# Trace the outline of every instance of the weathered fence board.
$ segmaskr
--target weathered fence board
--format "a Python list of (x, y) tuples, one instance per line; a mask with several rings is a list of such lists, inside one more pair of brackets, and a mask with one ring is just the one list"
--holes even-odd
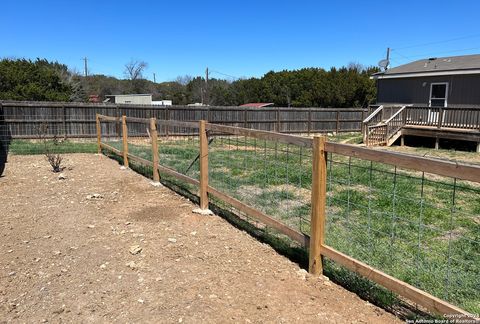
[[(0, 101), (3, 108), (5, 119), (13, 138), (38, 138), (39, 127), (43, 124), (48, 125), (45, 136), (56, 136), (68, 138), (96, 137), (96, 114), (114, 116), (119, 118), (123, 115), (134, 118), (155, 118), (159, 121), (166, 120), (172, 120), (188, 122), (193, 121), (206, 120), (212, 123), (269, 131), (276, 131), (284, 133), (314, 133), (360, 131), (362, 127), (362, 116), (366, 115), (366, 110), (359, 108), (287, 108), (271, 107), (265, 108), (223, 107), (154, 106), (74, 103), (37, 102)], [(107, 136), (119, 136), (121, 128), (121, 123), (102, 125), (102, 135)], [(169, 127), (161, 123), (158, 132), (162, 135), (182, 135), (185, 130), (177, 127)], [(131, 124), (131, 132), (140, 136), (148, 136), (145, 125), (139, 124)]]

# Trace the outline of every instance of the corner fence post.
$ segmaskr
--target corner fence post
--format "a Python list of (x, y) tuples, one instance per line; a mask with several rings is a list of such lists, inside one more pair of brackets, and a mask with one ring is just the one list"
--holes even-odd
[(96, 117), (96, 123), (97, 141), (97, 153), (100, 154), (101, 152), (101, 128), (99, 115), (97, 112)]
[(128, 168), (129, 167), (128, 156), (128, 131), (127, 126), (126, 117), (124, 114), (122, 117), (122, 127), (123, 147), (123, 152), (124, 166)]
[(200, 209), (208, 209), (208, 196), (207, 192), (208, 188), (208, 141), (206, 131), (206, 124), (205, 120), (200, 120), (199, 123), (200, 150)]
[(326, 191), (327, 169), (327, 153), (325, 150), (326, 136), (313, 137), (313, 154), (312, 177), (311, 204), (311, 231), (310, 238), (309, 261), (309, 272), (314, 275), (318, 275), (323, 273), (323, 268), (321, 252), (321, 248), (324, 243), (326, 210)]
[(153, 173), (153, 178), (154, 182), (159, 182), (160, 178), (158, 170), (159, 161), (158, 148), (158, 137), (156, 123), (156, 118), (150, 118), (150, 132), (152, 148)]

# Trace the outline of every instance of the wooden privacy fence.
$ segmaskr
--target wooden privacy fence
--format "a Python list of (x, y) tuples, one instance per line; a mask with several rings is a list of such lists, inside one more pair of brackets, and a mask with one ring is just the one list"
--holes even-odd
[[(69, 138), (82, 138), (95, 137), (95, 114), (114, 116), (119, 118), (123, 115), (140, 118), (155, 118), (159, 120), (166, 120), (191, 121), (206, 120), (212, 123), (233, 126), (286, 133), (304, 133), (345, 132), (361, 131), (363, 119), (366, 115), (367, 109), (351, 108), (291, 108), (269, 107), (264, 108), (226, 107), (151, 106), (119, 104), (96, 104), (74, 103), (38, 102), (20, 102), (0, 101), (0, 104), (3, 108), (5, 119), (13, 138), (34, 138), (38, 136), (36, 129), (44, 122), (48, 127), (48, 135)], [(104, 132), (103, 136), (115, 136), (120, 133), (120, 125)], [(139, 129), (138, 135), (148, 136), (144, 129)], [(158, 131), (166, 132), (163, 128)]]
[[(225, 202), (245, 214), (287, 236), (309, 250), (309, 272), (317, 276), (323, 272), (323, 256), (327, 258), (420, 305), (432, 312), (440, 314), (460, 314), (464, 316), (472, 316), (466, 311), (347, 255), (325, 244), (326, 226), (327, 175), (329, 171), (327, 167), (327, 152), (345, 156), (392, 165), (411, 170), (426, 172), (442, 176), (480, 183), (480, 167), (464, 164), (359, 147), (351, 145), (327, 142), (325, 137), (310, 138), (215, 124), (202, 120), (198, 122), (186, 122), (149, 119), (121, 116), (122, 128), (122, 148), (119, 149), (103, 142), (102, 123), (118, 123), (119, 117), (96, 115), (96, 126), (99, 153), (104, 149), (122, 157), (124, 165), (128, 168), (130, 160), (153, 169), (153, 180), (158, 181), (160, 172), (199, 187), (200, 206), (203, 210), (209, 207), (209, 196)], [(275, 141), (283, 144), (312, 149), (312, 174), (310, 235), (308, 235), (233, 197), (210, 185), (208, 172), (209, 154), (208, 132), (241, 136), (261, 140)], [(157, 142), (157, 126), (181, 127), (193, 129), (199, 138), (199, 179), (194, 178), (162, 165), (161, 156), (159, 162), (159, 150)], [(129, 153), (127, 125), (129, 122), (142, 124), (150, 129), (153, 162)]]

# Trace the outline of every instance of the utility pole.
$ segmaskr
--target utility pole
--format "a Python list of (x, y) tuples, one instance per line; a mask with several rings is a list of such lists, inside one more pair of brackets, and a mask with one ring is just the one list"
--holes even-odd
[(87, 57), (84, 57), (84, 74), (86, 78), (88, 75), (88, 65), (87, 61), (88, 61)]
[(156, 75), (157, 74), (153, 73), (153, 82), (156, 83)]
[(206, 84), (205, 95), (205, 104), (208, 105), (209, 105), (209, 90), (208, 83), (209, 71), (207, 66), (206, 71), (206, 76), (205, 80)]
[(387, 64), (385, 68), (385, 70), (387, 70), (389, 63), (390, 52), (390, 48), (388, 46), (387, 48), (387, 52), (386, 56)]

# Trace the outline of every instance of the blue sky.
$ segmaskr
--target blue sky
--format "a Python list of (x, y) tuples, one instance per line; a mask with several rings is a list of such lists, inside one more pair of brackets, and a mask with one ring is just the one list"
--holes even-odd
[[(154, 71), (158, 81), (172, 80), (181, 75), (202, 75), (207, 65), (211, 70), (238, 77), (260, 76), (271, 70), (296, 69), (304, 67), (322, 67), (341, 66), (353, 61), (366, 65), (375, 65), (384, 56), (387, 47), (392, 47), (392, 62), (393, 66), (424, 57), (458, 55), (480, 53), (480, 1), (280, 1), (142, 1), (89, 1), (40, 1), (2, 0), (0, 26), (0, 57), (46, 58), (64, 63), (81, 72), (83, 68), (83, 57), (88, 57), (90, 72), (122, 77), (125, 63), (133, 59), (145, 60), (149, 65), (145, 75), (150, 80)], [(223, 77), (213, 71), (212, 77)]]

